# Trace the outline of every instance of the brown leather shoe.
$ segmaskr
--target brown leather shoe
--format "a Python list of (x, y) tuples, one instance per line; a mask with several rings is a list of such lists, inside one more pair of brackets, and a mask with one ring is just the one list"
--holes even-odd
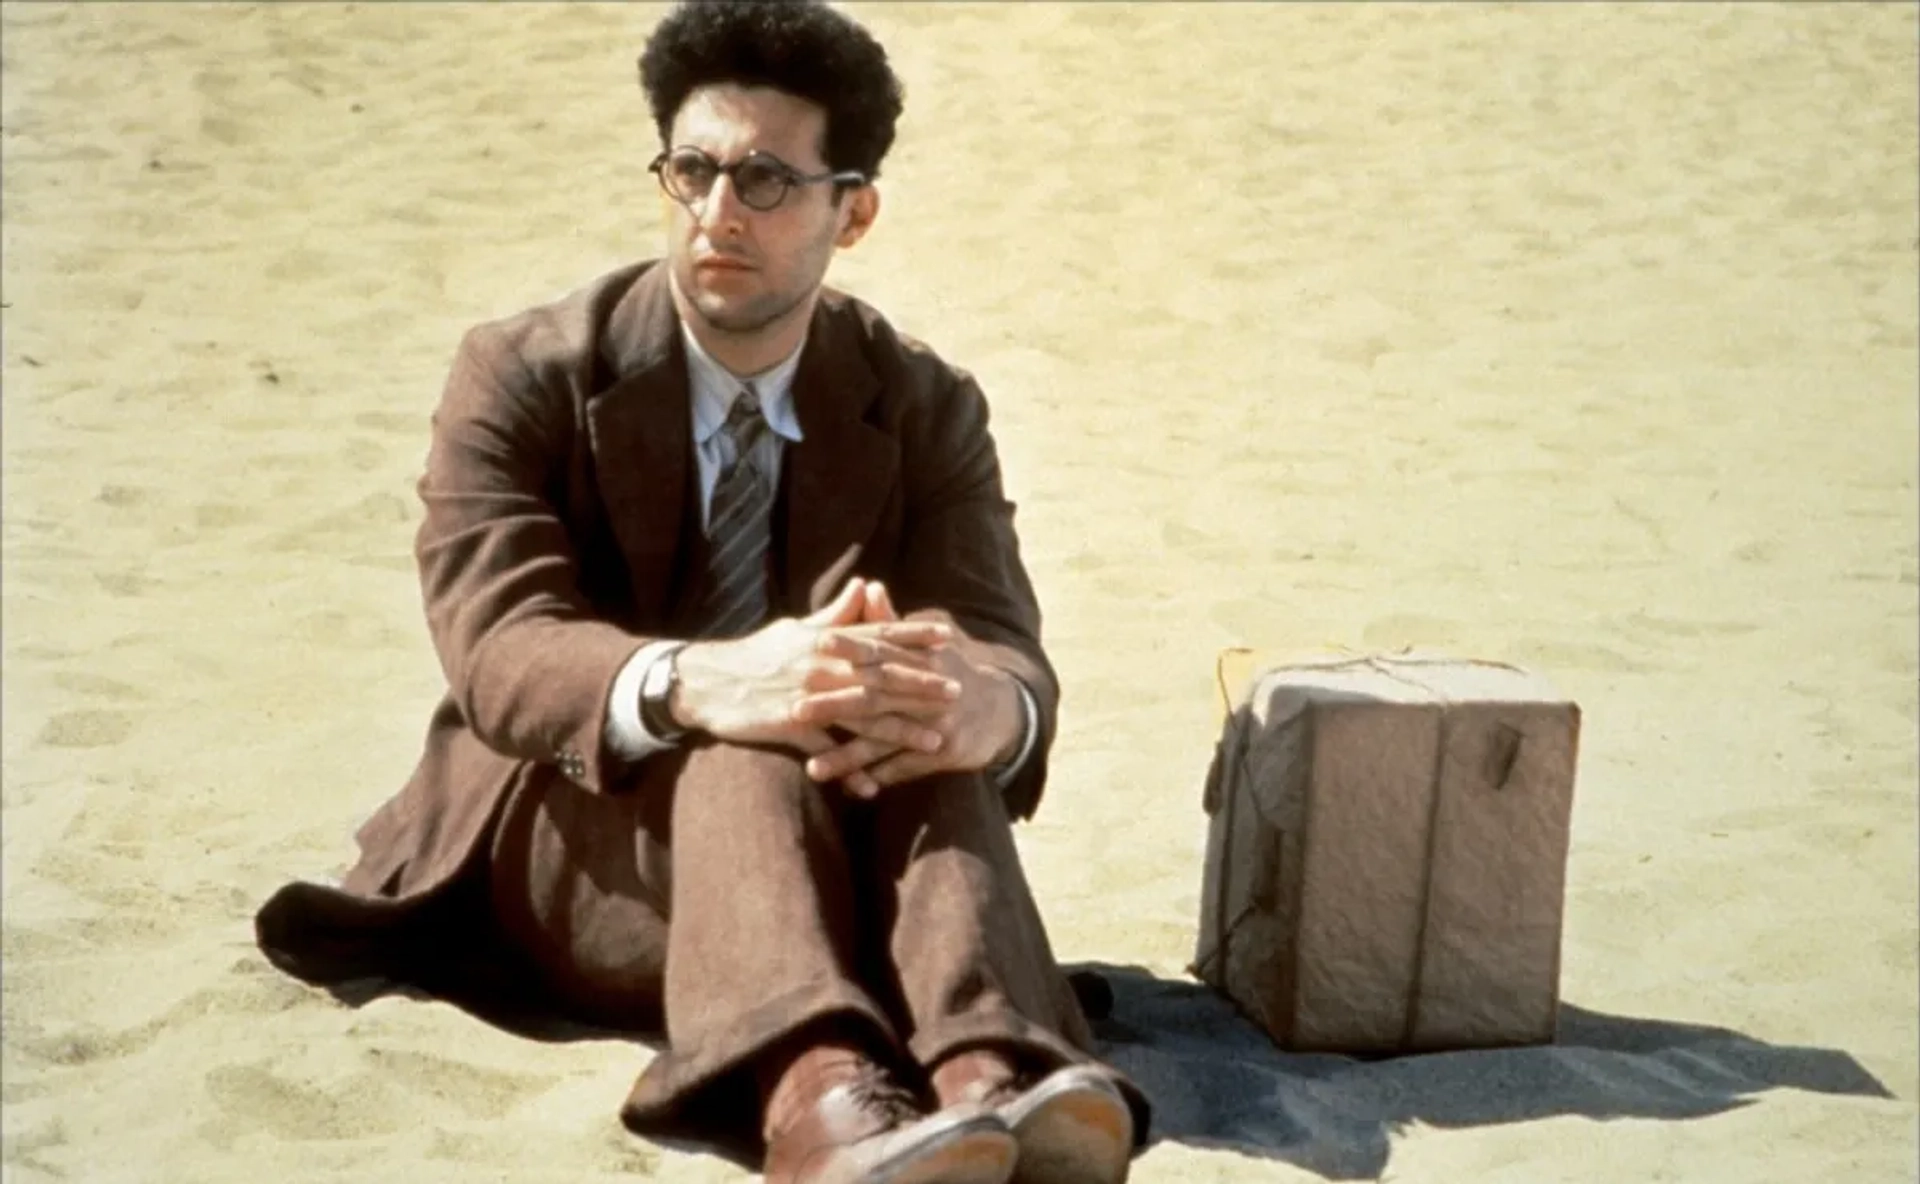
[(779, 1114), (769, 1114), (765, 1177), (769, 1184), (1005, 1184), (1014, 1169), (1016, 1145), (1001, 1118), (979, 1105), (954, 1106), (929, 1116), (880, 1067), (863, 1058), (839, 1058), (813, 1065), (804, 1056), (794, 1067), (801, 1079), (781, 1083)]
[(1127, 1178), (1134, 1142), (1132, 1112), (1110, 1077), (1092, 1065), (1068, 1065), (1038, 1080), (1019, 1074), (1011, 1060), (991, 1048), (974, 1048), (955, 1055), (938, 1065), (931, 1076), (940, 1101), (947, 1106), (982, 1105), (997, 1113), (1016, 1137), (1020, 1155), (1012, 1178), (1015, 1184), (1120, 1184)]

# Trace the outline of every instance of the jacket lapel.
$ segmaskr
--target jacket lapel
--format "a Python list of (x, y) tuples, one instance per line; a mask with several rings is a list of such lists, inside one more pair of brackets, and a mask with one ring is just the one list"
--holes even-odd
[[(691, 540), (685, 537), (692, 465), (690, 380), (664, 263), (642, 273), (610, 313), (601, 353), (615, 383), (588, 401), (586, 413), (597, 480), (612, 530), (630, 572), (636, 622), (647, 628), (663, 626), (684, 581)], [(898, 444), (864, 418), (881, 386), (847, 327), (827, 307), (840, 298), (827, 294), (817, 307), (794, 379), (793, 397), (803, 439), (786, 450), (775, 562), (780, 564), (774, 611), (803, 614), (827, 602), (856, 568), (894, 488), (898, 465)]]
[(856, 568), (893, 491), (898, 465), (897, 443), (863, 418), (880, 388), (856, 341), (843, 339), (842, 318), (829, 316), (828, 305), (838, 298), (823, 294), (795, 375), (793, 393), (803, 440), (788, 449), (784, 463), (784, 575), (776, 608), (800, 616), (827, 602)]
[(616, 377), (614, 384), (588, 400), (586, 414), (597, 481), (610, 526), (629, 571), (635, 620), (644, 628), (660, 626), (666, 620), (682, 580), (687, 539), (682, 538), (691, 464), (691, 413), (687, 370), (663, 264), (641, 275), (610, 313), (602, 348), (603, 361)]

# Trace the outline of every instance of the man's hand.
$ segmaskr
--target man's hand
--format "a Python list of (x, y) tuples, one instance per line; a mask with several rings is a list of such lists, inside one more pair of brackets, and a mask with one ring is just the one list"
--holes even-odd
[(689, 643), (678, 655), (679, 686), (669, 706), (676, 723), (731, 742), (786, 745), (810, 755), (830, 751), (837, 743), (826, 729), (842, 720), (840, 711), (801, 710), (803, 705), (824, 695), (851, 693), (876, 706), (862, 720), (862, 735), (893, 750), (938, 745), (940, 736), (922, 722), (946, 715), (964, 688), (936, 667), (934, 656), (955, 634), (947, 622), (871, 619), (866, 582), (852, 579), (833, 602), (805, 618), (782, 618), (739, 640)]
[[(896, 704), (859, 686), (812, 694), (797, 707), (795, 715), (808, 720), (829, 720), (854, 736), (846, 743), (812, 756), (807, 765), (809, 775), (819, 782), (838, 780), (856, 797), (870, 798), (887, 788), (940, 772), (977, 770), (1010, 759), (1018, 750), (1026, 724), (1016, 680), (998, 669), (969, 660), (964, 647), (945, 643), (929, 652), (930, 671), (950, 679), (959, 691), (938, 715), (915, 715), (912, 720), (937, 738), (937, 744), (906, 745), (891, 741), (899, 726), (889, 715)], [(869, 622), (898, 621), (883, 586), (871, 584), (865, 614)], [(944, 613), (929, 613), (908, 623), (938, 624), (963, 637)]]

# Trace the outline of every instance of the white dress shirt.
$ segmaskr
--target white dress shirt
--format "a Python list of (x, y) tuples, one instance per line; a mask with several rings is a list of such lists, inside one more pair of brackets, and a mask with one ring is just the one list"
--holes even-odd
[[(689, 365), (693, 437), (701, 497), (701, 524), (705, 529), (719, 475), (734, 461), (734, 440), (721, 429), (742, 386), (752, 385), (769, 428), (754, 445), (753, 461), (776, 489), (786, 445), (804, 439), (793, 405), (792, 382), (804, 341), (780, 363), (755, 375), (739, 379), (711, 357), (682, 321), (680, 331)], [(673, 746), (648, 730), (640, 714), (640, 691), (649, 668), (677, 642), (663, 639), (641, 646), (622, 668), (613, 683), (604, 738), (610, 752), (633, 762)], [(1037, 738), (1037, 706), (1027, 686), (1015, 679), (1021, 694), (1024, 724), (1022, 745), (1013, 760), (995, 772), (998, 784), (1005, 785), (1028, 761)]]

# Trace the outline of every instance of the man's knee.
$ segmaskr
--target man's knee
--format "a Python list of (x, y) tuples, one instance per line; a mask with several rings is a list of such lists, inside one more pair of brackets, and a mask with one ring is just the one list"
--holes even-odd
[(804, 757), (788, 749), (707, 739), (696, 743), (685, 750), (685, 760), (678, 779), (682, 783), (742, 787), (775, 787), (790, 791), (818, 787), (805, 772)]
[(969, 828), (1008, 829), (1012, 823), (1004, 801), (989, 777), (979, 772), (952, 772), (936, 774), (883, 791), (876, 801), (877, 811), (883, 816), (897, 817), (904, 821), (937, 820), (943, 825)]
[(787, 836), (810, 832), (840, 831), (844, 799), (837, 786), (820, 784), (807, 775), (803, 758), (792, 752), (766, 747), (711, 741), (691, 747), (675, 785), (672, 828), (676, 850), (691, 844), (704, 850), (717, 840), (731, 844), (752, 843), (771, 833)]

